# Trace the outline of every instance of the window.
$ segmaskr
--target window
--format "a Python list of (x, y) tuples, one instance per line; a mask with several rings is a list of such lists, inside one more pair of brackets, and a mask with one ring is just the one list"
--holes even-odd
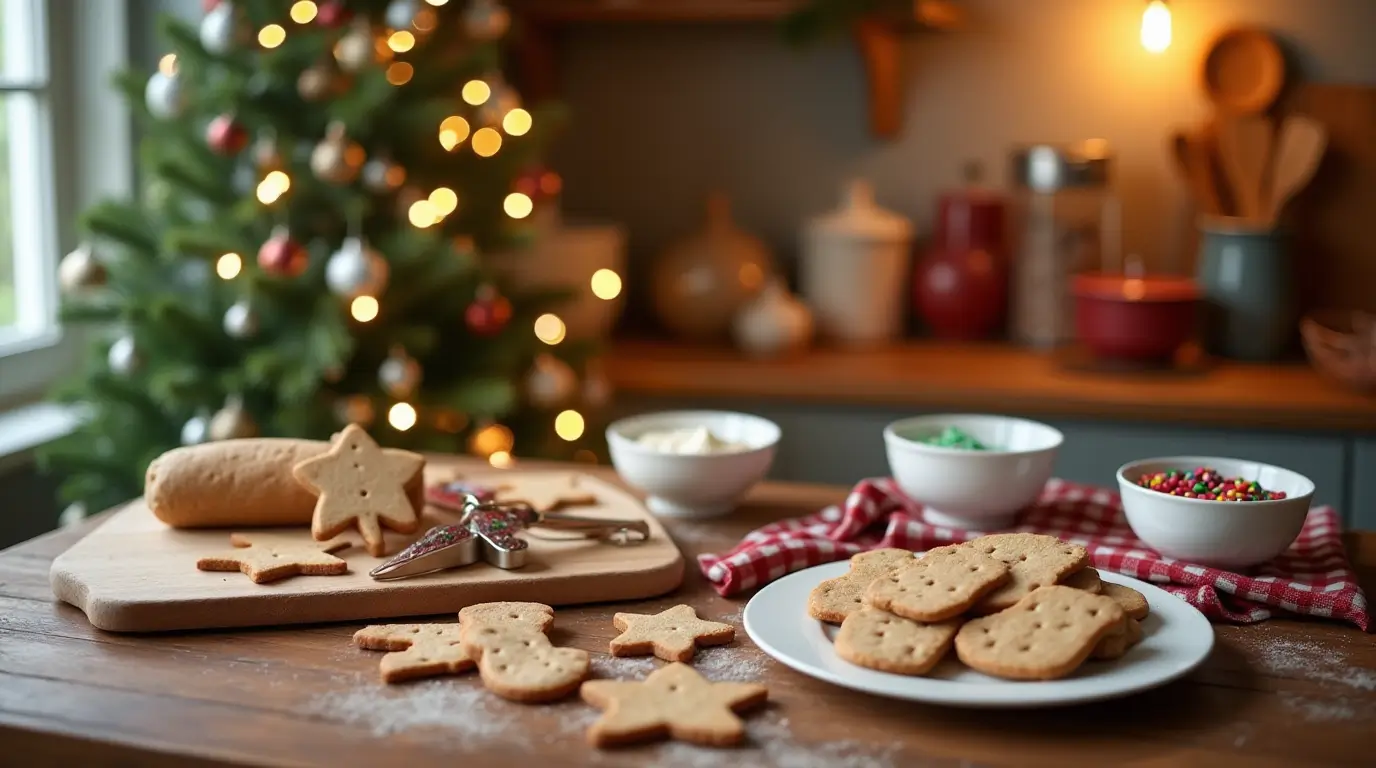
[(17, 400), (38, 398), (54, 379), (71, 368), (76, 345), (58, 326), (57, 266), (62, 254), (76, 246), (74, 221), (80, 210), (106, 194), (126, 194), (130, 187), (133, 148), (128, 123), (128, 111), (110, 85), (111, 73), (127, 63), (127, 27), (125, 0), (0, 0), (0, 411)]

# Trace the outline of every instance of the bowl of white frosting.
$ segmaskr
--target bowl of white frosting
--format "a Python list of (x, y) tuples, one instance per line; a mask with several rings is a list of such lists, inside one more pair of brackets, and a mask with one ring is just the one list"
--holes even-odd
[(647, 506), (653, 514), (669, 517), (711, 517), (731, 512), (749, 489), (764, 478), (770, 468), (782, 430), (772, 421), (751, 414), (723, 411), (675, 411), (644, 414), (615, 421), (606, 430), (612, 464), (627, 484), (647, 494)]

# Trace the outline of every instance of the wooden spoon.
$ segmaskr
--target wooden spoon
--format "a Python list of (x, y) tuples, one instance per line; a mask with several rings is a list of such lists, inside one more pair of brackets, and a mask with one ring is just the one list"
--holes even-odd
[(1214, 180), (1208, 148), (1200, 137), (1189, 135), (1182, 131), (1176, 131), (1171, 138), (1171, 146), (1175, 161), (1190, 187), (1200, 213), (1219, 216), (1223, 212)]
[(1267, 221), (1274, 223), (1285, 204), (1311, 180), (1319, 164), (1327, 145), (1327, 135), (1324, 126), (1317, 121), (1304, 115), (1291, 115), (1285, 119), (1281, 127), (1277, 145), (1270, 189), (1266, 199), (1267, 207), (1265, 214)]
[(1261, 116), (1238, 116), (1220, 121), (1219, 150), (1225, 174), (1240, 216), (1257, 221), (1263, 220), (1268, 210), (1266, 176), (1271, 160), (1273, 138), (1271, 120)]

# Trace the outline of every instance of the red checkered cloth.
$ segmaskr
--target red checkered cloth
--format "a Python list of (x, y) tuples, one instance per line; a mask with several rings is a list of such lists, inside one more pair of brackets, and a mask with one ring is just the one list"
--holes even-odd
[[(1343, 548), (1339, 516), (1330, 506), (1312, 508), (1298, 538), (1286, 552), (1247, 575), (1182, 562), (1159, 555), (1134, 536), (1123, 515), (1118, 495), (1103, 489), (1051, 479), (1036, 504), (1021, 514), (1015, 531), (1045, 533), (1087, 547), (1095, 568), (1121, 573), (1154, 583), (1192, 604), (1212, 620), (1248, 623), (1264, 620), (1278, 613), (1341, 619), (1369, 632), (1371, 619), (1365, 598)], [(923, 522), (920, 505), (906, 497), (889, 478), (861, 480), (843, 503), (807, 517), (776, 522), (752, 532), (734, 549), (722, 555), (704, 554), (698, 557), (701, 570), (724, 597), (757, 587), (795, 571), (844, 558), (868, 549), (894, 547), (917, 551), (979, 537), (983, 533), (938, 526)]]

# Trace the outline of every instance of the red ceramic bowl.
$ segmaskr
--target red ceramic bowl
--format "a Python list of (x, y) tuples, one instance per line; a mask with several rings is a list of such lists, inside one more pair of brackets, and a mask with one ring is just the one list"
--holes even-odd
[(1168, 360), (1194, 334), (1199, 291), (1194, 281), (1187, 278), (1160, 276), (1137, 277), (1117, 274), (1087, 273), (1075, 276), (1072, 283), (1076, 306), (1076, 329), (1079, 340), (1095, 355), (1104, 358), (1143, 361)]

